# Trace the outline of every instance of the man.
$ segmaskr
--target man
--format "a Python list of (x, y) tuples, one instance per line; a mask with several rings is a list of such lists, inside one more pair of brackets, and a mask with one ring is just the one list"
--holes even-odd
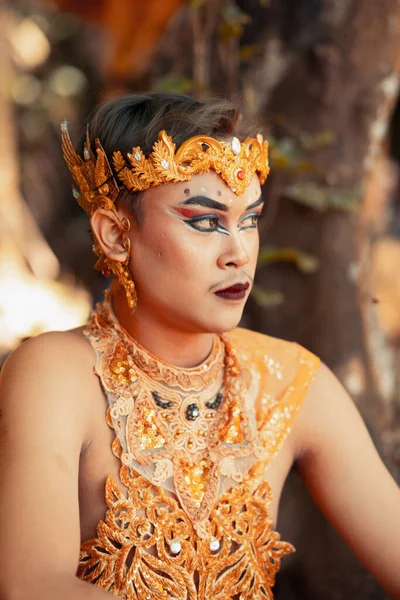
[(400, 491), (380, 460), (356, 408), (334, 375), (313, 355), (296, 344), (236, 328), (252, 286), (259, 244), (257, 225), (263, 206), (260, 186), (268, 175), (267, 148), (261, 137), (239, 140), (237, 110), (227, 102), (200, 103), (181, 95), (148, 94), (115, 99), (99, 109), (92, 118), (78, 155), (71, 144), (65, 123), (62, 127), (64, 157), (75, 181), (74, 195), (90, 217), (98, 268), (114, 277), (112, 288), (83, 329), (41, 335), (24, 343), (8, 360), (1, 375), (1, 431), (2, 479), (0, 509), (0, 593), (6, 598), (87, 600), (115, 596), (128, 599), (229, 599), (272, 598), (274, 578), (282, 557), (294, 549), (275, 532), (280, 494), (290, 468), (295, 463), (319, 506), (391, 597), (400, 599)]

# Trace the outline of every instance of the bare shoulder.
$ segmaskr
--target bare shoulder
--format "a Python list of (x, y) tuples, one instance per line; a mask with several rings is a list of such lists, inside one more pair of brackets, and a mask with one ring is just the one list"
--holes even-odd
[(313, 380), (306, 394), (302, 408), (300, 412), (296, 426), (296, 455), (299, 459), (314, 453), (321, 453), (326, 449), (330, 448), (336, 437), (357, 436), (358, 432), (364, 430), (364, 424), (359, 412), (353, 400), (337, 377), (327, 365), (321, 362)]
[[(82, 333), (84, 327), (63, 331), (52, 331), (40, 334), (21, 343), (10, 355), (7, 359), (5, 364), (12, 364), (14, 367), (20, 359), (27, 360), (35, 360), (36, 358), (45, 359), (52, 355), (54, 351), (58, 355), (69, 352), (72, 348), (80, 354), (77, 360), (85, 355), (89, 356), (94, 353), (90, 345)], [(71, 356), (73, 363), (75, 357)]]
[(45, 374), (49, 377), (56, 377), (61, 373), (75, 370), (83, 374), (88, 366), (94, 366), (95, 358), (93, 349), (82, 333), (82, 328), (65, 331), (56, 331), (44, 333), (25, 341), (12, 352), (5, 362), (2, 372), (2, 376), (9, 377), (16, 374), (21, 377), (27, 369), (31, 374), (35, 369), (39, 369), (38, 376)]
[(82, 421), (86, 420), (86, 410), (90, 411), (88, 399), (98, 390), (98, 383), (93, 371), (95, 364), (95, 354), (90, 344), (82, 334), (82, 328), (63, 332), (50, 332), (39, 335), (24, 342), (7, 358), (0, 374), (0, 403), (3, 419), (7, 421), (17, 418), (22, 411), (38, 415), (52, 414), (61, 418), (64, 412), (74, 416), (79, 411)]

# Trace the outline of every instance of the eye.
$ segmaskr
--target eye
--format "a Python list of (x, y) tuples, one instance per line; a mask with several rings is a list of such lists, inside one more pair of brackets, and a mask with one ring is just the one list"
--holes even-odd
[[(243, 218), (241, 222), (240, 221), (241, 229), (256, 228), (261, 215), (260, 213), (252, 213)], [(244, 226), (242, 225), (245, 224)]]
[(219, 219), (216, 217), (208, 217), (197, 221), (196, 223), (203, 227), (206, 225), (210, 228), (214, 228), (218, 226), (219, 222)]
[(210, 232), (215, 231), (219, 229), (220, 224), (219, 220), (217, 216), (209, 216), (205, 217), (194, 219), (187, 221), (188, 224), (195, 229), (201, 231)]

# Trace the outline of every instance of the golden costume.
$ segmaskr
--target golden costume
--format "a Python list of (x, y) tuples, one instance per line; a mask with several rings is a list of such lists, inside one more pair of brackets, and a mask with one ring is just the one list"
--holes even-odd
[(96, 371), (108, 401), (107, 422), (115, 430), (114, 453), (121, 461), (120, 483), (108, 477), (106, 484), (107, 513), (97, 528), (97, 537), (82, 544), (77, 576), (127, 600), (252, 600), (273, 598), (272, 587), (283, 556), (295, 550), (274, 531), (268, 513), (271, 495), (267, 479), (269, 465), (284, 443), (319, 363), (317, 358), (299, 345), (242, 329), (215, 338), (212, 352), (203, 364), (191, 369), (177, 368), (162, 361), (144, 349), (118, 324), (108, 296), (93, 312), (85, 332), (96, 353)]
[[(110, 477), (106, 481), (107, 514), (97, 527), (97, 537), (82, 543), (77, 575), (125, 600), (264, 600), (273, 598), (272, 589), (281, 558), (295, 549), (273, 530), (268, 508), (271, 502), (271, 492), (268, 482), (268, 467), (286, 439), (319, 363), (316, 357), (298, 345), (242, 329), (215, 337), (211, 354), (201, 365), (191, 369), (177, 368), (164, 362), (140, 346), (119, 324), (112, 310), (111, 296), (110, 292), (93, 312), (84, 333), (96, 352), (96, 371), (108, 402), (107, 423), (116, 431), (112, 449), (121, 462), (119, 482)], [(99, 140), (95, 140), (94, 151), (88, 133), (81, 158), (75, 153), (65, 121), (61, 126), (64, 157), (75, 181), (74, 196), (90, 217), (99, 207), (113, 212), (120, 221), (121, 231), (129, 232), (130, 220), (118, 214), (115, 203), (122, 189), (137, 193), (165, 183), (188, 181), (194, 175), (214, 170), (237, 196), (242, 194), (256, 173), (262, 185), (268, 174), (268, 145), (259, 134), (256, 138), (219, 140), (203, 135), (190, 138), (176, 148), (171, 137), (161, 130), (148, 158), (137, 145), (125, 157), (117, 150), (111, 158), (113, 168)], [(126, 235), (123, 243), (128, 255), (124, 263), (113, 261), (103, 253), (95, 234), (96, 266), (106, 274), (114, 274), (113, 291), (117, 285), (124, 286), (128, 305), (134, 311), (137, 299), (129, 261), (130, 240)]]

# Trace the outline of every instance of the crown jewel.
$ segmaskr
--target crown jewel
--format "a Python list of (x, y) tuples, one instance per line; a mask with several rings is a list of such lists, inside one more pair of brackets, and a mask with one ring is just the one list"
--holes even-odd
[[(182, 182), (190, 180), (193, 175), (207, 172), (212, 169), (224, 179), (234, 193), (241, 195), (250, 183), (255, 172), (263, 185), (269, 172), (268, 157), (268, 142), (259, 134), (254, 138), (247, 138), (242, 144), (236, 136), (229, 143), (207, 136), (195, 136), (182, 143), (178, 150), (171, 137), (162, 129), (150, 155), (146, 157), (140, 147), (135, 147), (124, 157), (120, 151), (113, 152), (112, 160), (117, 179), (122, 187), (132, 192), (141, 192), (151, 187), (171, 182)], [(119, 193), (119, 187), (104, 150), (99, 140), (95, 139), (95, 153), (92, 150), (87, 129), (82, 158), (75, 151), (68, 132), (67, 121), (61, 124), (62, 149), (65, 160), (76, 184), (74, 195), (81, 207), (90, 215), (99, 207), (115, 211), (114, 203)]]

